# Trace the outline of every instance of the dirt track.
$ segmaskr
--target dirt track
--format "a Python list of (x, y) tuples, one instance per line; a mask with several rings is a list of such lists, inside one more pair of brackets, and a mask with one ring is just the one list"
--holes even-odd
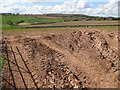
[[(102, 31), (94, 29), (95, 30), (81, 30), (72, 32), (50, 33), (38, 34), (40, 33), (34, 34), (29, 34), (26, 36), (25, 34), (19, 35), (9, 35), (11, 36), (4, 35), (3, 38), (3, 49), (4, 53), (8, 52), (8, 56), (9, 60), (7, 58), (6, 63), (6, 65), (4, 65), (3, 70), (3, 88), (11, 87), (18, 88), (117, 88), (118, 86), (118, 40), (117, 31), (115, 32), (110, 32)], [(6, 72), (10, 74), (8, 74), (4, 73)], [(13, 73), (13, 78), (12, 76)]]

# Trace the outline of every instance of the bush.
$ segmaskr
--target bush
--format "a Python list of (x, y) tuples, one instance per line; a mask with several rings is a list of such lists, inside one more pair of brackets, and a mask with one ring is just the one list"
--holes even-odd
[(10, 19), (9, 21), (8, 19), (7, 24), (12, 25), (13, 25), (13, 23)]
[(77, 19), (73, 20), (76, 21), (80, 21)]
[(120, 20), (119, 18), (112, 18), (112, 20)]

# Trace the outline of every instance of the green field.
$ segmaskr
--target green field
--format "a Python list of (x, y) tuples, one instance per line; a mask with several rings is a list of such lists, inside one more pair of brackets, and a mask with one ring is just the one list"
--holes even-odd
[[(113, 25), (118, 25), (118, 21), (93, 21), (95, 20), (91, 21), (72, 21), (66, 22), (66, 19), (50, 18), (45, 18), (32, 16), (28, 16), (12, 15), (3, 15), (2, 18), (2, 30), (5, 31), (14, 31), (12, 32), (16, 31), (14, 32), (18, 31), (19, 33), (19, 29), (21, 31), (32, 31), (30, 30), (34, 31), (34, 30), (36, 31), (45, 30), (45, 27), (48, 31), (48, 29), (52, 30), (50, 29), (54, 29), (53, 32), (56, 28), (57, 29), (63, 30), (64, 27), (64, 31), (65, 30), (69, 28), (87, 28), (85, 27), (81, 27), (78, 25), (94, 25), (90, 27), (89, 28), (107, 29), (108, 30), (118, 30), (117, 28), (119, 27), (117, 26), (110, 26)], [(13, 22), (13, 25), (10, 25), (7, 23), (9, 20)], [(16, 23), (20, 22), (23, 21), (22, 23), (16, 24)], [(99, 26), (100, 25), (109, 25), (107, 26)], [(28, 26), (29, 24), (29, 28), (24, 27), (27, 26)], [(40, 27), (41, 28), (36, 28), (36, 27)], [(97, 26), (93, 26), (95, 25), (99, 25)], [(52, 24), (53, 23), (55, 24)]]
[[(60, 22), (64, 22), (64, 19), (54, 19), (44, 18), (29, 16), (24, 16), (12, 15), (8, 15), (6, 16), (2, 16), (2, 30), (6, 30), (11, 29), (21, 28), (23, 26), (27, 25), (40, 24), (44, 24), (53, 23)], [(14, 24), (21, 21), (25, 21), (24, 22), (19, 24), (20, 25), (13, 25), (15, 26), (11, 25), (13, 26), (7, 24), (8, 19), (9, 20), (11, 20)]]

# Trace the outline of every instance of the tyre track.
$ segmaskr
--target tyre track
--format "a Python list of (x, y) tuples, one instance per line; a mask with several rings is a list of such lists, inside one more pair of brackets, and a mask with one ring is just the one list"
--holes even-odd
[[(11, 76), (9, 78), (13, 77), (12, 78), (12, 79), (7, 80), (3, 77), (3, 80), (9, 84), (9, 85), (14, 86), (14, 90), (17, 90), (17, 88), (22, 87), (23, 89), (25, 87), (26, 90), (28, 89), (27, 85), (29, 84), (25, 84), (28, 82), (27, 81), (25, 77), (25, 75), (29, 75), (28, 74), (30, 75), (33, 82), (36, 88), (39, 90), (39, 89), (35, 81), (35, 75), (34, 77), (33, 79), (33, 75), (29, 69), (23, 57), (22, 56), (22, 55), (19, 50), (18, 47), (17, 47), (13, 49), (13, 48), (10, 43), (7, 42), (7, 45), (5, 46), (7, 46), (5, 50), (6, 51), (8, 66), (9, 66), (9, 70), (11, 74)], [(8, 48), (10, 52), (10, 48), (12, 53), (10, 54), (14, 56), (12, 58), (8, 56), (11, 56), (9, 55), (8, 55)], [(20, 59), (18, 59), (18, 54), (21, 58), (21, 61), (25, 63), (23, 64), (26, 66), (21, 65), (20, 63)], [(24, 73), (20, 70), (24, 70), (25, 72)], [(24, 85), (24, 87), (23, 86), (20, 82), (22, 82)], [(19, 75), (21, 76), (18, 75), (16, 76), (17, 73), (21, 74)], [(19, 82), (20, 85), (18, 85), (18, 82)], [(13, 81), (11, 84), (11, 80)], [(16, 50), (16, 51), (13, 50), (17, 49)], [(10, 58), (11, 60), (12, 61), (9, 60)], [(22, 80), (23, 81), (20, 80), (21, 78)], [(18, 81), (16, 81), (17, 79)]]

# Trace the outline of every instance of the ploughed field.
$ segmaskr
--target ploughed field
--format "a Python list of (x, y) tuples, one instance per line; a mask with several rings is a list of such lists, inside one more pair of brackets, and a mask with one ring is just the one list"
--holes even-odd
[(111, 32), (99, 30), (100, 29), (87, 29), (83, 30), (79, 29), (80, 30), (51, 33), (42, 33), (36, 32), (32, 33), (8, 34), (3, 34), (3, 54), (5, 55), (6, 59), (5, 58), (5, 63), (2, 70), (2, 88), (10, 88), (8, 87), (15, 88), (38, 88), (36, 89), (43, 88), (117, 88), (118, 86), (118, 34), (117, 36), (118, 31), (111, 31)]
[(118, 21), (70, 21), (68, 22), (57, 22), (53, 24), (54, 23), (46, 24), (32, 25), (28, 25), (24, 27), (27, 28), (42, 28), (45, 27), (43, 28), (48, 27), (76, 27), (83, 26), (81, 27), (90, 26), (118, 26)]

